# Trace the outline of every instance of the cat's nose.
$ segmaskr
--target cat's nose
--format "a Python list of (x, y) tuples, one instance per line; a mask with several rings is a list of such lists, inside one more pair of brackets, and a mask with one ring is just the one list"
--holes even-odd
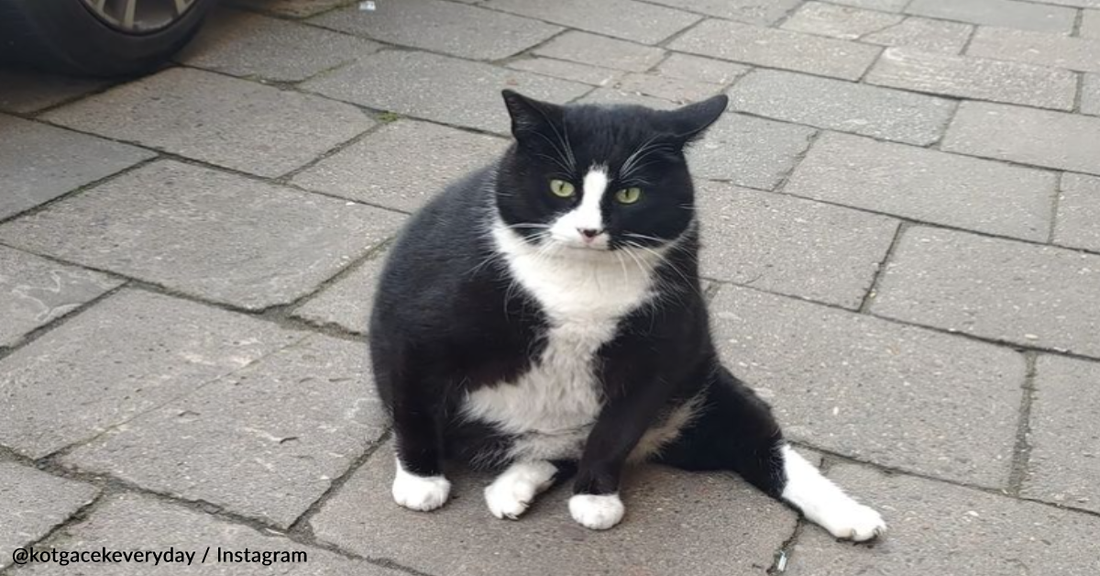
[(585, 240), (589, 242), (591, 241), (602, 232), (602, 230), (591, 228), (578, 228), (579, 232)]

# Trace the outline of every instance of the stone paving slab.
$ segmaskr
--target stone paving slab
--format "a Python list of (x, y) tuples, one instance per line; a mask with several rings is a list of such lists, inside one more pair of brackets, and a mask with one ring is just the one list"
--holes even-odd
[(388, 43), (424, 49), (472, 59), (497, 60), (511, 56), (540, 43), (563, 31), (561, 27), (509, 14), (441, 0), (402, 0), (376, 3), (375, 11), (362, 11), (355, 5), (342, 10), (332, 11), (312, 19), (311, 23)]
[(799, 71), (857, 81), (874, 61), (881, 49), (877, 47), (784, 30), (762, 28), (730, 21), (709, 20), (700, 24), (674, 40), (668, 47), (676, 50), (756, 65)]
[(59, 525), (81, 508), (92, 502), (99, 492), (97, 488), (91, 485), (58, 477), (14, 462), (0, 462), (0, 500), (4, 503), (0, 510), (0, 524), (4, 529), (0, 534), (0, 570), (12, 564), (12, 553), (16, 548), (28, 545), (46, 536), (55, 526)]
[(430, 120), (505, 134), (510, 131), (510, 122), (500, 91), (505, 88), (513, 89), (533, 98), (561, 103), (577, 98), (592, 88), (586, 85), (515, 70), (504, 69), (484, 64), (421, 52), (384, 51), (364, 60), (302, 84), (305, 89), (372, 108), (390, 111)]
[(373, 307), (376, 287), (385, 258), (380, 255), (364, 263), (343, 277), (337, 280), (294, 311), (294, 316), (319, 325), (335, 325), (347, 331), (362, 334), (367, 332), (370, 313)]
[(723, 286), (711, 305), (717, 345), (729, 368), (770, 402), (787, 436), (817, 447), (886, 466), (987, 487), (1005, 487), (1008, 478), (1026, 369), (1023, 356), (1007, 349), (819, 305), (732, 286)]
[(1077, 77), (1072, 72), (1001, 60), (930, 53), (904, 48), (888, 48), (865, 78), (868, 83), (922, 92), (1065, 110), (1073, 109), (1077, 86)]
[(364, 112), (345, 104), (198, 70), (173, 68), (47, 113), (44, 117), (51, 122), (117, 139), (126, 140), (180, 155), (263, 176), (277, 176), (299, 167), (328, 150), (369, 129), (374, 123)]
[(731, 100), (730, 109), (797, 123), (919, 145), (928, 145), (940, 139), (956, 107), (953, 101), (919, 94), (776, 70), (756, 70), (739, 81), (729, 93)]
[(865, 35), (900, 23), (904, 17), (900, 15), (811, 1), (805, 3), (789, 18), (781, 24), (782, 29), (821, 35), (847, 40), (855, 40)]
[(526, 71), (534, 73), (597, 86), (612, 85), (624, 72), (573, 62), (548, 58), (537, 57), (514, 60), (507, 63), (507, 68)]
[(1079, 31), (1079, 36), (1087, 38), (1095, 38), (1100, 39), (1100, 10), (1082, 10), (1082, 19)]
[(312, 16), (345, 5), (354, 4), (356, 0), (226, 0), (227, 4), (293, 18), (300, 18)]
[[(289, 576), (325, 576), (334, 574), (353, 576), (397, 576), (403, 573), (313, 547), (308, 547), (284, 538), (273, 532), (263, 532), (191, 509), (145, 496), (122, 494), (110, 498), (86, 519), (52, 538), (43, 545), (63, 550), (143, 550), (161, 552), (171, 549), (177, 552), (194, 553), (193, 565), (179, 564), (110, 563), (82, 564), (62, 567), (55, 564), (34, 564), (18, 571), (33, 576), (75, 574), (86, 576), (127, 576), (150, 573), (189, 576), (239, 575), (250, 576), (277, 574)], [(305, 562), (275, 564), (218, 562), (218, 552), (242, 552), (246, 550), (266, 552), (306, 552)]]
[(830, 3), (877, 10), (887, 12), (899, 12), (912, 0), (829, 0)]
[(722, 85), (728, 85), (751, 69), (747, 66), (713, 59), (678, 53), (672, 53), (653, 70), (662, 76)]
[(1051, 213), (1057, 177), (1048, 172), (842, 134), (828, 133), (818, 139), (783, 189), (786, 193), (887, 213), (918, 220), (1038, 241), (1046, 241), (1051, 225)]
[(617, 88), (597, 88), (575, 102), (583, 104), (618, 105), (637, 105), (659, 110), (670, 110), (680, 106), (671, 101), (631, 91), (622, 90)]
[(6, 115), (0, 115), (0, 174), (4, 175), (0, 183), (0, 220), (10, 217), (56, 198), (80, 187), (125, 169), (153, 157), (154, 153), (127, 145), (113, 142)]
[(97, 304), (4, 359), (4, 377), (0, 382), (0, 444), (32, 458), (40, 458), (74, 443), (87, 440), (202, 385), (243, 368), (262, 357), (303, 338), (304, 334), (286, 330), (267, 322), (174, 298), (140, 291), (125, 290)]
[(1100, 256), (1058, 248), (982, 237), (967, 233), (919, 227), (911, 229), (904, 234), (882, 278), (870, 311), (878, 315), (1023, 345), (1070, 351), (1100, 358), (1100, 308), (1094, 304), (1100, 300)]
[(1100, 475), (1100, 433), (1095, 424), (1100, 420), (1100, 363), (1043, 355), (1037, 359), (1035, 381), (1028, 438), (1031, 449), (1027, 475), (1022, 491), (1023, 496), (1100, 513), (1100, 485), (1095, 481)]
[(0, 111), (20, 113), (29, 113), (53, 106), (103, 88), (109, 85), (109, 81), (48, 74), (23, 70), (0, 68), (0, 86), (5, 87), (0, 94)]
[(568, 31), (532, 51), (535, 55), (549, 57), (602, 67), (635, 72), (645, 72), (661, 61), (665, 54), (663, 49), (578, 31)]
[(1068, 8), (1011, 0), (914, 0), (904, 9), (907, 13), (934, 18), (960, 21), (989, 26), (994, 26), (1068, 34), (1072, 31), (1076, 17), (1076, 11)]
[(1057, 220), (1053, 238), (1054, 243), (1064, 246), (1087, 249), (1100, 253), (1100, 178), (1076, 174), (1067, 173), (1062, 176)]
[[(385, 126), (362, 140), (323, 160), (295, 177), (292, 183), (307, 188), (409, 212), (416, 210), (458, 178), (495, 160), (510, 144), (505, 139), (412, 120), (399, 120)], [(410, 150), (416, 150), (416, 169), (410, 171), (408, 165)]]
[(670, 101), (681, 105), (703, 100), (722, 92), (723, 88), (721, 85), (667, 77), (654, 74), (644, 74), (628, 73), (613, 86), (619, 90), (637, 93)]
[(69, 313), (77, 308), (122, 284), (121, 280), (99, 273), (72, 266), (63, 265), (22, 251), (0, 246), (0, 315), (4, 320), (0, 327), (0, 347), (10, 347), (19, 342), (27, 333)]
[(1029, 108), (978, 102), (963, 102), (960, 107), (941, 145), (942, 150), (1053, 168), (1100, 174), (1100, 118)]
[(381, 45), (374, 42), (258, 14), (229, 10), (219, 10), (208, 17), (198, 36), (174, 58), (187, 65), (242, 77), (284, 82), (298, 82), (318, 73), (356, 60), (379, 50)]
[(1100, 72), (1100, 39), (1088, 38), (1074, 38), (1061, 35), (1007, 29), (980, 27), (966, 52), (971, 55), (1019, 61), (1044, 66), (1069, 69), (1085, 72)]
[(878, 265), (884, 258), (894, 237), (898, 224), (896, 220), (802, 199), (715, 183), (707, 183), (697, 188), (696, 208), (702, 222), (703, 246), (701, 257), (701, 273), (706, 277), (856, 309), (871, 286)]
[(387, 430), (386, 417), (372, 385), (363, 376), (369, 372), (366, 345), (314, 335), (187, 395), (139, 416), (64, 456), (60, 463), (66, 467), (122, 479), (146, 489), (187, 500), (209, 502), (227, 510), (285, 528), (291, 524)]
[(1097, 74), (1084, 74), (1082, 77), (1082, 83), (1080, 99), (1080, 113), (1100, 116), (1100, 73)]
[(645, 44), (656, 44), (699, 21), (700, 17), (694, 14), (634, 0), (602, 0), (596, 3), (585, 0), (558, 0), (554, 2), (545, 2), (541, 0), (489, 0), (481, 4), (486, 7), (586, 31)]
[(701, 179), (726, 180), (738, 185), (761, 189), (773, 189), (792, 168), (809, 146), (814, 129), (736, 114), (726, 114), (711, 126), (703, 139), (695, 144), (688, 152), (689, 165), (694, 176)]
[(570, 574), (607, 574), (696, 575), (763, 574), (772, 563), (777, 549), (793, 531), (796, 514), (731, 475), (689, 473), (648, 466), (629, 471), (624, 481), (623, 498), (627, 510), (625, 520), (612, 530), (597, 532), (578, 525), (569, 516), (566, 501), (572, 490), (563, 485), (540, 497), (518, 523), (490, 516), (481, 492), (491, 479), (479, 475), (453, 474), (452, 499), (445, 507), (429, 514), (405, 510), (395, 505), (388, 489), (393, 477), (393, 456), (388, 447), (377, 452), (310, 521), (316, 538), (368, 557), (401, 559), (402, 563), (423, 572), (456, 576), (492, 573), (513, 576), (544, 576), (551, 565)]
[(806, 530), (794, 547), (787, 572), (791, 576), (849, 576), (853, 574), (888, 574), (892, 576), (962, 575), (1015, 576), (1022, 574), (1048, 574), (1085, 575), (1100, 572), (1100, 559), (1089, 551), (1093, 546), (1093, 535), (1100, 530), (1100, 518), (979, 491), (901, 475), (885, 475), (867, 468), (850, 465), (836, 465), (829, 473), (830, 477), (882, 511), (890, 531), (886, 538), (872, 546), (839, 545), (826, 533), (819, 530)]
[(861, 37), (861, 41), (886, 46), (906, 47), (922, 51), (955, 55), (961, 53), (973, 31), (973, 26), (960, 23), (916, 17), (908, 17), (901, 23)]
[(716, 17), (745, 22), (765, 26), (774, 24), (798, 6), (802, 0), (652, 0), (656, 3)]
[(209, 300), (254, 310), (295, 301), (396, 232), (405, 217), (399, 214), (172, 161), (160, 161), (94, 188), (94, 193), (82, 195), (38, 213), (0, 226), (0, 240), (21, 248), (155, 283)]

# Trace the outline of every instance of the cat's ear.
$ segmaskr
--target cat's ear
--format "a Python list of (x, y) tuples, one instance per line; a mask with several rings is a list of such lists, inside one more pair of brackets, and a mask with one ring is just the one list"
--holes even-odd
[(698, 138), (715, 122), (719, 119), (726, 108), (729, 100), (726, 95), (718, 95), (705, 100), (694, 103), (669, 112), (671, 116), (673, 129), (676, 138), (685, 145)]
[(512, 132), (517, 141), (523, 142), (536, 133), (553, 134), (557, 132), (556, 125), (560, 124), (562, 115), (561, 107), (555, 104), (539, 101), (522, 95), (514, 91), (505, 89), (502, 94), (511, 118)]

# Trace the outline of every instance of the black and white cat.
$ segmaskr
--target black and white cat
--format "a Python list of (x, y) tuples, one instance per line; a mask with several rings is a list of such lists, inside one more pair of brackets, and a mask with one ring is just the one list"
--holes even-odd
[(698, 272), (699, 227), (684, 149), (723, 113), (728, 101), (724, 95), (668, 112), (633, 106), (558, 106), (504, 91), (515, 142), (497, 162), (450, 186), (414, 217), (393, 248), (382, 276), (369, 330), (375, 378), (380, 395), (393, 417), (397, 459), (393, 496), (399, 505), (424, 512), (444, 505), (450, 492), (443, 461), (452, 460), (501, 472), (484, 491), (489, 511), (498, 518), (519, 518), (538, 494), (575, 473), (570, 513), (579, 524), (598, 530), (615, 526), (625, 514), (619, 491), (621, 473), (627, 460), (649, 460), (689, 470), (732, 470), (771, 496), (788, 502), (835, 536), (860, 541), (882, 534), (886, 526), (877, 512), (855, 502), (786, 444), (768, 406), (721, 364), (712, 339)]

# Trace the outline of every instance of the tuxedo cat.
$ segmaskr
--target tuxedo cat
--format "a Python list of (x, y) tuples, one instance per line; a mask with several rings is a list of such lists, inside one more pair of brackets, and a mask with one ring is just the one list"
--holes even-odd
[(683, 150), (723, 113), (728, 98), (719, 96), (672, 111), (657, 111), (637, 106), (553, 105), (506, 90), (504, 94), (515, 141), (499, 160), (450, 186), (413, 217), (390, 253), (380, 283), (369, 331), (374, 374), (379, 392), (393, 419), (397, 460), (392, 492), (398, 505), (425, 512), (445, 505), (450, 489), (443, 462), (450, 460), (500, 473), (484, 492), (489, 511), (499, 518), (517, 519), (538, 495), (557, 482), (575, 475), (568, 511), (579, 524), (598, 530), (611, 528), (624, 517), (619, 480), (627, 460), (646, 460), (690, 470), (735, 472), (766, 493), (789, 503), (837, 537), (863, 541), (885, 532), (880, 514), (854, 501), (787, 445), (767, 405), (722, 365), (713, 343), (697, 265), (700, 232), (692, 182)]

